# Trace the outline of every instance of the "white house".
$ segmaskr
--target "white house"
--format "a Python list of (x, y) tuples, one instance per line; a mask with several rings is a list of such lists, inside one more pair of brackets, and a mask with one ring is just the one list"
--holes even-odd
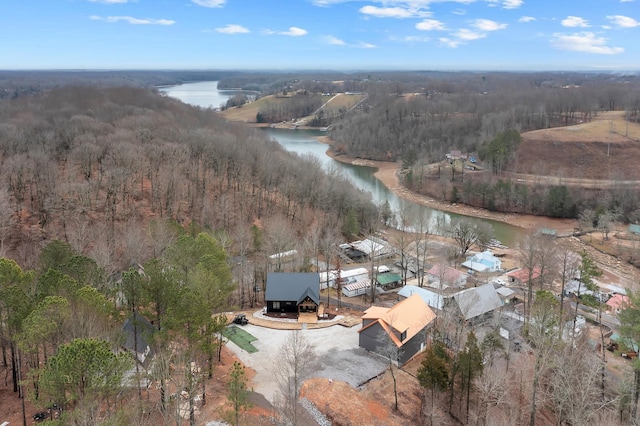
[(493, 254), (490, 250), (486, 250), (486, 251), (469, 256), (466, 261), (462, 263), (462, 266), (470, 269), (477, 272), (496, 272), (502, 269), (501, 260), (493, 255)]
[(336, 288), (336, 283), (339, 274), (342, 285), (352, 284), (367, 278), (369, 277), (369, 272), (367, 268), (360, 267), (346, 270), (334, 270), (327, 272), (319, 272), (320, 282), (320, 289), (324, 291), (327, 287)]

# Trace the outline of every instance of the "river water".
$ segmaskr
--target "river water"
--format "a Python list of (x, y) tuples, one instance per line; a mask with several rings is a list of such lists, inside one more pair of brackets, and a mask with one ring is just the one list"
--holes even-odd
[[(310, 154), (318, 158), (326, 169), (337, 170), (350, 180), (357, 188), (371, 193), (373, 202), (380, 206), (387, 200), (394, 212), (409, 212), (414, 215), (420, 214), (427, 218), (430, 231), (437, 234), (445, 234), (448, 225), (452, 219), (463, 216), (427, 207), (400, 198), (382, 184), (374, 175), (376, 169), (368, 167), (353, 165), (339, 162), (326, 155), (327, 145), (319, 143), (315, 137), (325, 134), (321, 131), (309, 130), (268, 129), (263, 129), (271, 138), (277, 141), (288, 151), (304, 155)], [(211, 82), (190, 83), (174, 86), (161, 87), (160, 90), (170, 96), (181, 100), (186, 103), (202, 107), (218, 107), (239, 92), (231, 90), (217, 90), (217, 81)], [(508, 245), (513, 245), (522, 232), (520, 228), (502, 222), (472, 217), (465, 217), (470, 221), (488, 223), (493, 229), (495, 238)]]

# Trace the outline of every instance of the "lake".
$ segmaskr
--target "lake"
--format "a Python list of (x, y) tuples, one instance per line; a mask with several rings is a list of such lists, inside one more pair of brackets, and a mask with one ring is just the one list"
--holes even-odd
[[(439, 234), (445, 234), (449, 223), (455, 218), (464, 217), (471, 221), (487, 223), (493, 228), (495, 238), (507, 245), (513, 245), (522, 233), (522, 229), (502, 222), (479, 218), (463, 216), (431, 208), (400, 198), (391, 191), (374, 176), (375, 168), (359, 166), (339, 162), (326, 155), (328, 146), (319, 142), (316, 138), (325, 134), (318, 130), (292, 130), (267, 128), (263, 130), (270, 138), (279, 142), (286, 150), (303, 155), (309, 154), (318, 158), (326, 169), (338, 170), (358, 188), (371, 193), (373, 202), (380, 206), (387, 200), (394, 212), (409, 211), (413, 210), (415, 214), (422, 214), (427, 218), (431, 232)], [(220, 106), (239, 91), (217, 90), (217, 81), (209, 82), (190, 83), (160, 88), (161, 91), (188, 104), (204, 107)]]

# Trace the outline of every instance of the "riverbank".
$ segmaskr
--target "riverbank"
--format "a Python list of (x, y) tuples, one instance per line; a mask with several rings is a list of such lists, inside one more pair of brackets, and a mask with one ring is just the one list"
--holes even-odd
[(443, 201), (409, 191), (400, 181), (398, 174), (401, 168), (401, 162), (389, 162), (351, 158), (343, 155), (336, 155), (331, 149), (331, 139), (327, 136), (320, 136), (315, 138), (320, 142), (329, 146), (326, 154), (337, 161), (349, 164), (372, 167), (377, 169), (374, 176), (399, 197), (424, 206), (457, 214), (502, 222), (529, 230), (534, 231), (540, 228), (552, 228), (557, 230), (560, 235), (572, 233), (577, 224), (577, 219), (560, 219), (538, 216), (520, 214), (493, 212), (485, 209)]

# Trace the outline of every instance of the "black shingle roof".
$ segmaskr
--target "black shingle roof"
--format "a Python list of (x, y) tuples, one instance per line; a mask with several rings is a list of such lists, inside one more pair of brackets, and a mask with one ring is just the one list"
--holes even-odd
[(267, 285), (265, 299), (267, 301), (296, 301), (298, 304), (308, 296), (317, 304), (319, 304), (319, 290), (320, 286), (318, 273), (274, 273), (267, 274)]

